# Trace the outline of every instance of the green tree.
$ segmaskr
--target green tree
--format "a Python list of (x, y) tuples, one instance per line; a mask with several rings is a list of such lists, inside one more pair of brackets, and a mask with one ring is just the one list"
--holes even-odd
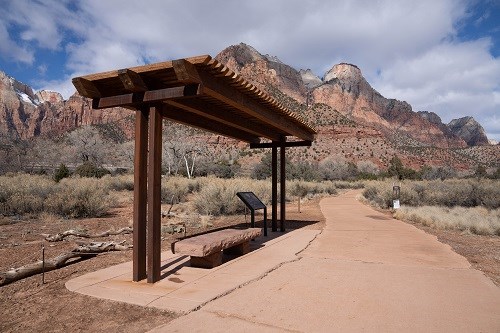
[(54, 176), (54, 180), (57, 182), (58, 182), (64, 178), (66, 178), (70, 176), (71, 174), (69, 170), (66, 166), (65, 164), (61, 163), (59, 167), (55, 170)]
[(100, 178), (107, 174), (110, 174), (110, 171), (104, 168), (97, 167), (96, 165), (88, 161), (86, 161), (75, 169), (75, 174), (79, 175), (81, 177), (91, 177)]
[(487, 176), (487, 172), (485, 167), (482, 165), (478, 165), (477, 167), (474, 175), (479, 178), (483, 178)]
[(500, 179), (500, 167), (498, 167), (496, 171), (493, 173), (491, 177), (494, 179)]
[(401, 160), (395, 155), (396, 156), (393, 156), (389, 163), (389, 166), (387, 171), (390, 176), (396, 176), (400, 179), (404, 178), (403, 177), (404, 171), (404, 167)]

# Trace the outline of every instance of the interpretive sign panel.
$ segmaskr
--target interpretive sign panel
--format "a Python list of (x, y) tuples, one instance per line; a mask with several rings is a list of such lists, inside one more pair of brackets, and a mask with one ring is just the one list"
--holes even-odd
[(264, 236), (267, 236), (267, 208), (253, 192), (237, 192), (236, 194), (251, 211), (251, 226), (254, 227), (255, 225), (255, 211), (260, 209), (264, 209)]
[(246, 206), (252, 210), (264, 209), (266, 207), (260, 200), (253, 192), (238, 192), (237, 195), (245, 204)]

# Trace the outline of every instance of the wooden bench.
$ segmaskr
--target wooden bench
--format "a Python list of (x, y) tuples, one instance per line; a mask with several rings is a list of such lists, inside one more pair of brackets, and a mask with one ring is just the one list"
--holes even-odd
[(172, 249), (173, 253), (178, 254), (189, 255), (191, 266), (205, 268), (212, 268), (222, 264), (222, 252), (241, 255), (248, 253), (250, 249), (250, 240), (259, 236), (263, 233), (260, 228), (250, 228), (245, 230), (235, 229), (226, 229), (185, 239), (173, 244)]

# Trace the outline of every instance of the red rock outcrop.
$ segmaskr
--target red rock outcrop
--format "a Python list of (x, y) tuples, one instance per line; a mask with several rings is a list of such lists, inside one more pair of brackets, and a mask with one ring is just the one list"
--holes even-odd
[(301, 103), (305, 102), (307, 92), (299, 72), (290, 66), (286, 65), (277, 58), (267, 55), (262, 55), (252, 47), (243, 43), (236, 45), (230, 46), (219, 53), (215, 58), (219, 61), (223, 63), (235, 72), (240, 74), (260, 88), (261, 90), (268, 91), (270, 85), (291, 97)]
[(489, 141), (482, 126), (472, 117), (468, 116), (469, 117), (465, 117), (457, 119), (453, 119), (447, 126), (454, 134), (460, 137), (470, 146), (475, 146), (488, 145)]
[(441, 147), (465, 147), (466, 143), (460, 138), (449, 132), (445, 134), (440, 126), (429, 121), (413, 111), (408, 103), (392, 99), (385, 98), (369, 85), (362, 75), (360, 70), (356, 65), (342, 63), (334, 66), (324, 77), (325, 83), (312, 89), (311, 98), (313, 103), (322, 103), (330, 106), (339, 112), (362, 124), (377, 128), (389, 136), (406, 135), (425, 144)]
[(84, 98), (76, 93), (65, 102), (58, 92), (41, 91), (35, 95), (30, 87), (0, 72), (0, 133), (12, 139), (25, 139), (35, 136), (58, 135), (83, 125), (99, 124), (119, 121), (119, 125), (127, 137), (133, 137), (133, 129), (130, 116), (134, 114), (129, 109), (117, 108), (105, 110), (93, 110), (89, 99)]

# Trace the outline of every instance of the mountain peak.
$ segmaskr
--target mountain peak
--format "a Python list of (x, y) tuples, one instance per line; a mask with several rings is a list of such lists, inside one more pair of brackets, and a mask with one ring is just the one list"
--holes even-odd
[(471, 116), (466, 116), (458, 119), (454, 119), (449, 123), (447, 124), (448, 128), (456, 135), (462, 138), (469, 146), (482, 145), (488, 145), (489, 141), (482, 126)]
[(327, 82), (336, 79), (342, 80), (355, 81), (360, 82), (363, 78), (360, 68), (355, 65), (347, 63), (340, 63), (335, 65), (326, 73), (324, 77), (324, 81)]
[(307, 69), (305, 70), (301, 69), (299, 72), (301, 76), (305, 86), (309, 89), (311, 89), (318, 86), (322, 84), (323, 82), (320, 78), (311, 71), (311, 69)]

